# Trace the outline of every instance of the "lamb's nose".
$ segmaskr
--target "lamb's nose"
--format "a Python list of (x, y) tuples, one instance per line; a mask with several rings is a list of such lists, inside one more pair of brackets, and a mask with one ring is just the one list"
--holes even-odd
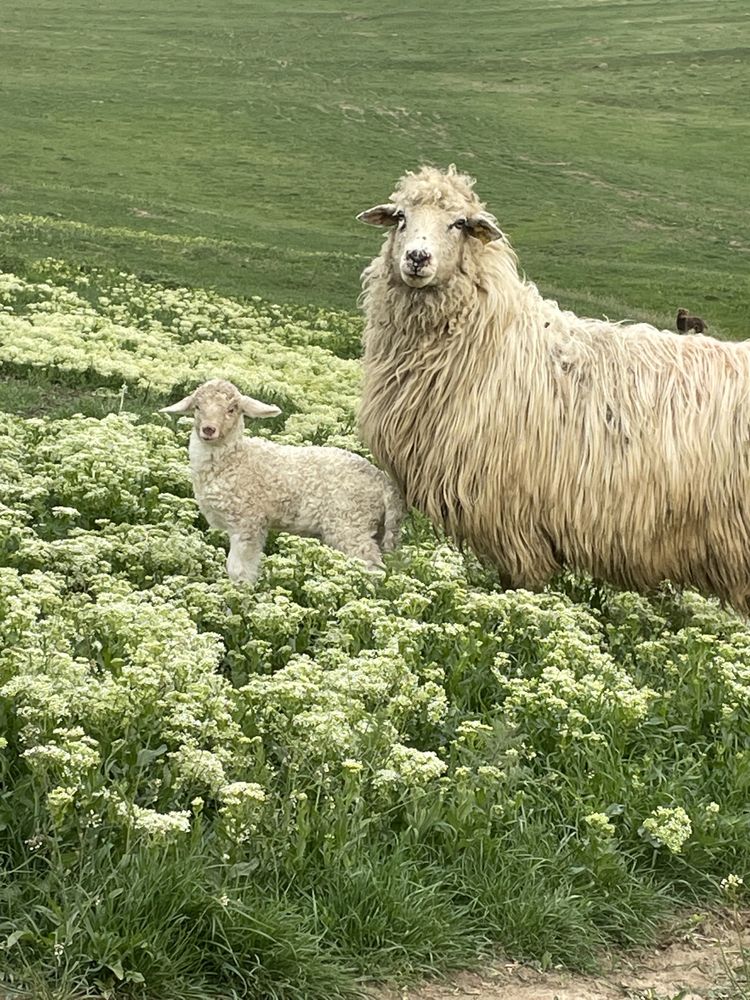
[(421, 249), (413, 249), (406, 252), (406, 257), (410, 264), (416, 267), (423, 267), (430, 261), (431, 255), (427, 250)]
[(202, 435), (207, 438), (213, 437), (216, 432), (216, 428), (212, 426), (204, 426), (201, 431)]

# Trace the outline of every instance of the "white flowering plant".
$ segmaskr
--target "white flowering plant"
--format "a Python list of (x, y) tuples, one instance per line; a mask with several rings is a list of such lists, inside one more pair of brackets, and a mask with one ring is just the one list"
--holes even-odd
[(96, 387), (128, 386), (113, 414), (56, 418), (0, 413), (0, 951), (17, 982), (43, 967), (60, 988), (159, 990), (169, 974), (182, 983), (175, 957), (207, 973), (221, 996), (267, 987), (242, 985), (215, 957), (230, 945), (243, 969), (286, 969), (300, 995), (316, 997), (292, 951), (344, 996), (351, 969), (393, 971), (396, 952), (417, 965), (442, 949), (445, 934), (497, 940), (510, 952), (578, 963), (612, 936), (647, 937), (666, 902), (689, 886), (709, 899), (730, 867), (740, 881), (750, 868), (746, 801), (750, 778), (750, 629), (738, 616), (691, 592), (630, 595), (567, 574), (543, 593), (503, 592), (491, 569), (457, 549), (414, 514), (382, 580), (313, 539), (272, 537), (257, 588), (237, 587), (225, 577), (225, 538), (208, 530), (190, 493), (184, 425), (127, 410), (133, 399), (159, 401), (211, 375), (225, 375), (285, 412), (258, 432), (282, 439), (360, 446), (353, 432), (360, 373), (352, 348), (359, 327), (353, 318), (146, 284), (126, 274), (84, 273), (47, 261), (30, 277), (0, 275), (0, 364), (31, 375), (40, 369)]

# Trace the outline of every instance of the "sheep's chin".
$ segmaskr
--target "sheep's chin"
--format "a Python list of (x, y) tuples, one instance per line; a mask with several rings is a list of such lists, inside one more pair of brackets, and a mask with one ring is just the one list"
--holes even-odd
[(424, 288), (432, 284), (436, 278), (436, 273), (434, 272), (428, 274), (416, 275), (401, 269), (400, 274), (403, 282), (408, 286), (412, 288)]

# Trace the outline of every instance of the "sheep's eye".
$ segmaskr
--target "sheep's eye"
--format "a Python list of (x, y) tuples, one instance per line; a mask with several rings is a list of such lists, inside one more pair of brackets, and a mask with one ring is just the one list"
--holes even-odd
[(454, 221), (448, 228), (455, 228), (460, 230), (464, 230), (468, 228), (468, 220), (462, 217)]
[(399, 229), (403, 229), (406, 221), (405, 214), (402, 210), (398, 210), (394, 215), (394, 219), (395, 219)]
[(229, 414), (233, 414), (237, 412), (237, 407), (236, 405), (232, 405), (228, 408), (227, 413)]

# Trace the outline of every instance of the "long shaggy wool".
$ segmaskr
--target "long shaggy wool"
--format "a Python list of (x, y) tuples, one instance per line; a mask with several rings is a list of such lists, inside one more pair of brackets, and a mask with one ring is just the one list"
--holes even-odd
[[(392, 235), (387, 236), (381, 253), (364, 272), (362, 302), (366, 317), (361, 435), (375, 456), (400, 484), (406, 499), (454, 537), (494, 561), (510, 585), (537, 588), (564, 565), (630, 588), (651, 589), (665, 579), (718, 595), (746, 614), (750, 609), (750, 347), (703, 337), (686, 338), (645, 324), (625, 325), (577, 317), (542, 297), (535, 286), (519, 276), (516, 256), (505, 239), (485, 245), (468, 237), (458, 268), (446, 283), (421, 289), (408, 288), (391, 262)], [(402, 179), (392, 199), (397, 205), (445, 203), (447, 186), (452, 203), (469, 213), (481, 207), (466, 176), (425, 168)]]

